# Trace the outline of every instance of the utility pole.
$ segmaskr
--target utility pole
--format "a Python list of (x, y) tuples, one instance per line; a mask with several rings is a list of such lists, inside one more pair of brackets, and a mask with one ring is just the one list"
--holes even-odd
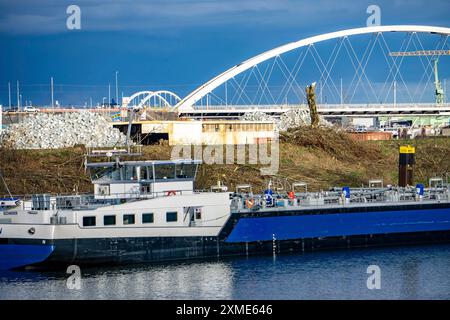
[(448, 102), (447, 101), (446, 95), (447, 91), (447, 87), (446, 82), (447, 79), (444, 79), (444, 89), (443, 87), (444, 91), (444, 103)]
[(8, 84), (8, 89), (9, 105), (9, 109), (11, 109), (11, 86), (9, 81)]
[(111, 105), (111, 86), (109, 82), (108, 89), (108, 107), (112, 106)]
[(225, 104), (227, 107), (228, 104), (228, 102), (227, 95), (228, 97), (227, 92), (227, 82), (225, 82)]
[(19, 86), (19, 82), (17, 79), (17, 88), (16, 86), (17, 92), (17, 106), (19, 112), (20, 110), (20, 91)]
[(116, 103), (118, 106), (118, 72), (117, 70), (115, 74), (116, 88)]
[(323, 88), (322, 83), (323, 82), (319, 81), (320, 93), (320, 104), (323, 104), (323, 96), (322, 92), (323, 94)]
[(394, 107), (396, 107), (397, 101), (397, 83), (394, 79), (393, 88)]
[(51, 77), (51, 107), (54, 108), (54, 88), (53, 77)]

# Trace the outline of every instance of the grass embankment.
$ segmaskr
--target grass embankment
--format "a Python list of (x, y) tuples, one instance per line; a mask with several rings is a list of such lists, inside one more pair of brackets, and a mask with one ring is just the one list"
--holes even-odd
[[(262, 191), (270, 178), (279, 185), (287, 186), (294, 181), (306, 181), (310, 190), (325, 190), (332, 186), (360, 186), (367, 183), (369, 179), (382, 178), (386, 184), (396, 184), (398, 167), (398, 146), (409, 143), (416, 147), (415, 181), (427, 183), (429, 177), (450, 172), (450, 138), (429, 138), (410, 141), (376, 141), (358, 142), (351, 140), (347, 134), (329, 129), (319, 129), (303, 128), (287, 132), (281, 136), (280, 149), (280, 168), (276, 177), (265, 177), (260, 175), (259, 167), (255, 165), (201, 165), (196, 184), (197, 189), (207, 189), (219, 179), (233, 191), (236, 184), (249, 183), (254, 186), (254, 191)], [(81, 146), (75, 148), (52, 150), (20, 150), (0, 149), (0, 166), (12, 194), (89, 192), (93, 189), (84, 169), (84, 150)], [(144, 159), (170, 159), (171, 147), (164, 144), (143, 147)], [(0, 181), (0, 194), (7, 194), (4, 186)]]

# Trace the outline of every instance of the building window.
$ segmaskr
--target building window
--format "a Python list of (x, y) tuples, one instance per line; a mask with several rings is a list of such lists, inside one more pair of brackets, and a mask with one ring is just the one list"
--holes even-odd
[(104, 223), (105, 227), (107, 225), (115, 225), (116, 223), (116, 216), (114, 215), (107, 215), (105, 216), (104, 217)]
[(142, 215), (142, 223), (153, 223), (154, 221), (154, 217), (153, 213), (145, 213), (143, 214)]
[(94, 216), (86, 216), (84, 217), (83, 218), (83, 225), (84, 227), (91, 226), (95, 226), (96, 224), (96, 217)]
[(123, 217), (123, 223), (124, 225), (135, 224), (135, 215), (133, 214), (125, 214)]
[(166, 215), (166, 221), (169, 222), (176, 222), (177, 220), (177, 212), (167, 212)]

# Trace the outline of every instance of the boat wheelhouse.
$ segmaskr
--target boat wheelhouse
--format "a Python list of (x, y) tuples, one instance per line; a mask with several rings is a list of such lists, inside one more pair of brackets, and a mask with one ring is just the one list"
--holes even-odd
[(97, 200), (102, 199), (115, 200), (120, 201), (124, 199), (147, 198), (176, 195), (177, 194), (188, 194), (194, 192), (194, 183), (198, 167), (201, 161), (197, 160), (150, 161), (118, 161), (114, 162), (101, 162), (87, 163), (86, 167), (90, 172), (92, 182), (94, 186), (94, 196)]

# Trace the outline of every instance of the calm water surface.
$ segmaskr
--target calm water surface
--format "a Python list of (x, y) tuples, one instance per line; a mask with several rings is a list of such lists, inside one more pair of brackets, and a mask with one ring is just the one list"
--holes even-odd
[[(63, 271), (36, 271), (4, 272), (0, 273), (0, 299), (450, 299), (450, 244), (441, 245), (368, 249), (309, 253), (305, 254), (232, 258), (225, 260), (117, 267), (87, 268), (82, 270), (81, 289), (68, 289), (67, 282), (68, 274)], [(381, 290), (368, 290), (366, 283), (369, 276), (366, 272), (369, 265), (378, 265), (381, 270)]]

